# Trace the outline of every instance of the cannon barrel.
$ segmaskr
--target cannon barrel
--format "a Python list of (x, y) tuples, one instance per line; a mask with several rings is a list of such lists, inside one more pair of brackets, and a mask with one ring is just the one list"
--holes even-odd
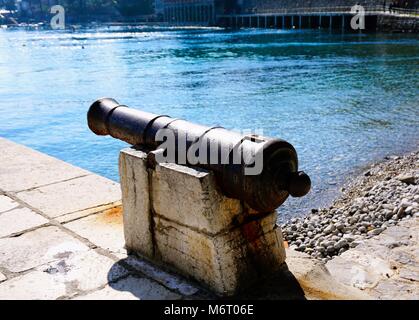
[[(243, 201), (252, 208), (260, 212), (269, 212), (280, 206), (289, 196), (300, 197), (310, 192), (311, 182), (307, 174), (298, 170), (298, 161), (297, 154), (293, 146), (284, 140), (269, 138), (257, 135), (244, 135), (218, 127), (208, 127), (191, 123), (183, 120), (163, 115), (158, 115), (127, 107), (110, 98), (104, 98), (98, 100), (91, 105), (87, 115), (89, 128), (97, 135), (108, 135), (136, 146), (142, 146), (150, 150), (162, 150), (162, 142), (168, 144), (167, 132), (173, 135), (175, 157), (173, 162), (192, 165), (214, 171), (220, 189), (226, 196)], [(165, 138), (161, 138), (158, 133), (165, 129)], [(196, 157), (189, 157), (192, 153)]]

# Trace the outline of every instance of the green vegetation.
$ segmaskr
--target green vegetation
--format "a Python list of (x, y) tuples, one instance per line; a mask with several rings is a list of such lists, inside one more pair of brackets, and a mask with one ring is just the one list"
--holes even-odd
[(60, 3), (71, 13), (75, 15), (80, 14), (99, 14), (108, 13), (116, 10), (120, 12), (124, 16), (131, 16), (149, 14), (153, 13), (153, 4), (152, 0), (61, 0)]
[(114, 0), (113, 2), (116, 4), (119, 11), (123, 16), (132, 16), (146, 14), (152, 14), (153, 12), (153, 1), (151, 0)]
[(16, 8), (15, 4), (15, 0), (0, 0), (0, 9), (3, 8), (7, 10), (15, 10)]
[[(128, 16), (147, 15), (153, 13), (153, 0), (22, 0), (27, 2), (30, 8), (30, 12), (34, 15), (46, 13), (52, 5), (57, 4), (64, 6), (68, 14), (74, 17), (90, 15), (97, 15), (117, 13), (119, 12), (122, 16)], [(9, 10), (16, 10), (15, 0), (0, 0), (0, 7)]]

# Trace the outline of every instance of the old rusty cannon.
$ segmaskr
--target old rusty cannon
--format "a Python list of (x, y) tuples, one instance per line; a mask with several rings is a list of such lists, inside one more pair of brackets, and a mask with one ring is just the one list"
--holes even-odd
[[(163, 115), (158, 115), (130, 108), (120, 104), (113, 99), (105, 98), (98, 100), (91, 105), (87, 115), (89, 128), (97, 135), (109, 135), (133, 145), (143, 146), (149, 150), (159, 149), (165, 141), (158, 134), (162, 131), (172, 133), (174, 140), (173, 148), (176, 152), (173, 161), (180, 164), (192, 165), (214, 171), (219, 187), (226, 196), (243, 201), (252, 208), (260, 212), (269, 212), (280, 206), (287, 199), (288, 195), (295, 197), (302, 197), (309, 192), (311, 185), (310, 177), (303, 172), (298, 170), (298, 160), (296, 151), (292, 145), (284, 140), (269, 138), (257, 135), (244, 135), (227, 130), (221, 127), (208, 127)], [(198, 160), (191, 161), (189, 156), (192, 150)]]

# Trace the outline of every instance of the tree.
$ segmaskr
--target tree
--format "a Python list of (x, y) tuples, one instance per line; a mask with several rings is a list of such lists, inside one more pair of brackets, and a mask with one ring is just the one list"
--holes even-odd
[(152, 14), (153, 12), (153, 1), (151, 0), (114, 0), (115, 5), (116, 4), (119, 11), (123, 16), (128, 16), (145, 15)]
[(16, 9), (15, 0), (0, 0), (0, 8), (5, 8), (3, 9), (9, 10), (11, 11)]

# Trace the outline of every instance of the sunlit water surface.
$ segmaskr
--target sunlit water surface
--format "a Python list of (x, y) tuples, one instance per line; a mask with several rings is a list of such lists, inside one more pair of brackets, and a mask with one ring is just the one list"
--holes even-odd
[(75, 31), (0, 30), (0, 135), (112, 179), (118, 180), (117, 152), (127, 144), (111, 138), (97, 137), (86, 126), (86, 111), (94, 99), (106, 96), (115, 98), (121, 103), (155, 113), (162, 113), (207, 125), (220, 125), (234, 130), (253, 129), (263, 130), (264, 135), (282, 138), (293, 144), (298, 152), (301, 167), (312, 177), (313, 187), (311, 193), (302, 199), (290, 199), (280, 210), (285, 218), (305, 213), (332, 200), (346, 179), (366, 165), (387, 155), (416, 149), (419, 140), (418, 121), (419, 106), (418, 93), (419, 41), (416, 35), (355, 35), (314, 31), (251, 30), (229, 31), (218, 29), (191, 29), (148, 27), (99, 27)]

